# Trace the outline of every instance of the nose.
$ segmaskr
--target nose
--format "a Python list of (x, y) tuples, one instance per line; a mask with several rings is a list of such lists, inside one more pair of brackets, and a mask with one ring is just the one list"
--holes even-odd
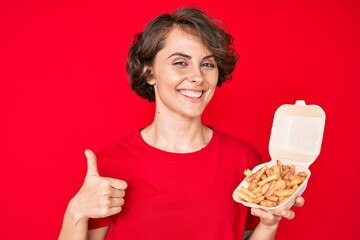
[(193, 68), (189, 74), (188, 76), (188, 80), (192, 83), (198, 85), (200, 85), (203, 81), (204, 80), (200, 69), (194, 68)]

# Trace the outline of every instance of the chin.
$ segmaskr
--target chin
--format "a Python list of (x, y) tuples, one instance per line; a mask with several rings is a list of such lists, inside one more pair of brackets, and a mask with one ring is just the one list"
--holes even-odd
[(203, 112), (204, 111), (192, 111), (190, 112), (185, 112), (184, 111), (183, 116), (185, 116), (189, 118), (200, 118)]

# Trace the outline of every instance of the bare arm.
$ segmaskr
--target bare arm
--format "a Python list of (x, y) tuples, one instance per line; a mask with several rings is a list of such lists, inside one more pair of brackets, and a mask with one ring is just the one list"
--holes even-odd
[(72, 211), (73, 211), (73, 207), (72, 206), (73, 200), (71, 200), (67, 209), (64, 216), (62, 228), (58, 238), (58, 240), (69, 240), (73, 239), (82, 240), (104, 240), (107, 234), (109, 227), (110, 226), (104, 226), (106, 227), (96, 229), (88, 230), (88, 219), (77, 219), (77, 218)]
[(276, 232), (278, 227), (280, 217), (276, 216), (277, 217), (273, 216), (278, 219), (275, 219), (273, 220), (278, 222), (272, 225), (267, 225), (260, 221), (259, 223), (249, 238), (249, 240), (271, 240), (275, 239)]
[(88, 236), (87, 240), (101, 240), (105, 239), (106, 236), (109, 228), (109, 226), (106, 226), (106, 227), (90, 230), (88, 232)]
[(78, 219), (74, 211), (73, 202), (73, 200), (71, 200), (65, 213), (61, 230), (59, 235), (58, 240), (68, 240), (72, 239), (85, 240), (87, 239), (88, 225), (88, 219), (84, 218), (85, 219)]

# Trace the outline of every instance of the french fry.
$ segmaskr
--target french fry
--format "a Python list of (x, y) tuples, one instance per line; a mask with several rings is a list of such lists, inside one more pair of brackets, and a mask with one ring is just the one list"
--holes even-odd
[(257, 195), (247, 189), (248, 188), (242, 187), (241, 190), (242, 192), (254, 199), (257, 198)]
[(256, 174), (256, 175), (255, 179), (259, 180), (268, 167), (266, 165), (262, 167)]
[(243, 191), (239, 190), (237, 190), (236, 193), (240, 198), (248, 202), (252, 203), (253, 201), (253, 200), (250, 196), (246, 195)]
[(276, 206), (276, 202), (275, 202), (268, 200), (264, 200), (260, 202), (260, 205), (265, 207), (269, 207)]
[(274, 194), (279, 197), (284, 197), (291, 196), (296, 190), (296, 188), (292, 188), (283, 190), (275, 191)]
[(296, 166), (292, 165), (290, 167), (290, 174), (293, 175), (295, 174), (295, 167)]
[(260, 196), (254, 199), (253, 202), (257, 204), (264, 200), (266, 198), (263, 196), (264, 195)]
[[(246, 181), (250, 183), (251, 182), (253, 182), (254, 178), (255, 180), (256, 174), (253, 174), (249, 176), (246, 178)], [(245, 176), (247, 172), (249, 175), (249, 171), (248, 173), (246, 169), (245, 172)]]
[(258, 181), (258, 185), (262, 186), (263, 185), (267, 183), (277, 179), (278, 178), (278, 174), (274, 174), (270, 176), (259, 182)]
[(251, 192), (252, 191), (257, 188), (258, 188), (258, 185), (255, 183), (251, 182), (251, 184), (250, 182), (248, 188)]
[(285, 180), (278, 180), (275, 185), (275, 190), (282, 190), (286, 188), (286, 184)]
[(290, 181), (290, 185), (293, 186), (301, 184), (304, 180), (301, 178), (296, 178)]
[(261, 193), (261, 191), (262, 187), (260, 186), (258, 186), (258, 187), (252, 190), (252, 191), (254, 194)]
[(276, 162), (278, 167), (279, 167), (280, 174), (282, 174), (283, 170), (283, 166), (281, 162), (279, 161), (281, 160), (277, 160)]
[(275, 190), (276, 181), (272, 181), (270, 184), (268, 191), (265, 193), (265, 198), (268, 199), (272, 196)]
[(307, 173), (305, 172), (299, 172), (297, 175), (298, 176), (307, 178), (305, 177), (307, 177)]
[(244, 172), (244, 174), (248, 177), (252, 176), (253, 174), (251, 170), (250, 169), (246, 169)]
[(264, 195), (268, 190), (270, 186), (270, 183), (268, 183), (262, 186), (260, 186), (261, 188), (261, 193)]
[(279, 202), (279, 197), (275, 196), (271, 196), (266, 199), (274, 202)]
[(281, 176), (284, 180), (285, 178), (286, 175), (287, 177), (288, 172), (289, 174), (290, 168), (286, 166), (284, 170), (282, 171)]
[(266, 169), (265, 172), (266, 176), (270, 176), (271, 174), (270, 169)]

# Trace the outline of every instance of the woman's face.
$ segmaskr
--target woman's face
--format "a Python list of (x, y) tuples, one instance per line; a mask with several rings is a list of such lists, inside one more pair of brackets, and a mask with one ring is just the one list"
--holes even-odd
[(207, 105), (210, 101), (215, 91), (218, 78), (218, 69), (217, 64), (211, 52), (207, 49), (199, 38), (183, 31), (179, 27), (175, 27), (169, 33), (164, 43), (164, 48), (158, 52), (155, 58), (153, 66), (151, 68), (153, 77), (148, 83), (154, 85), (155, 91), (157, 112), (165, 114), (170, 113), (177, 114), (183, 117), (187, 117), (191, 118), (200, 116)]

